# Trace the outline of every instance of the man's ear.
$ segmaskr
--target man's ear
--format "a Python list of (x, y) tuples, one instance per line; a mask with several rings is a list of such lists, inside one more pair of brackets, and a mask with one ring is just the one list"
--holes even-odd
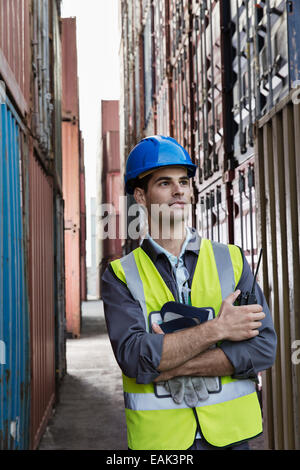
[(143, 189), (138, 187), (137, 186), (134, 190), (134, 195), (133, 193), (134, 198), (137, 203), (137, 204), (144, 205), (146, 204), (145, 193)]

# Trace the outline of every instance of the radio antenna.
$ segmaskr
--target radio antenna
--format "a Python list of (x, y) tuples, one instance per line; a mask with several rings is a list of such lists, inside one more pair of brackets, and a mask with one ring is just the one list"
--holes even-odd
[(261, 248), (259, 258), (257, 265), (256, 270), (253, 281), (251, 292), (251, 294), (254, 294), (255, 290), (256, 277), (257, 277), (258, 272), (261, 260), (262, 255), (262, 251), (263, 251)]

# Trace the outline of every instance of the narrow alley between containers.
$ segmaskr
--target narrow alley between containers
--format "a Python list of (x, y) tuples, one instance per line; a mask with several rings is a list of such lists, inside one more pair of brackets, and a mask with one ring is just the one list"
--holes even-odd
[(118, 450), (127, 449), (126, 429), (121, 374), (118, 366), (111, 351), (111, 347), (107, 336), (102, 301), (90, 301), (82, 303), (82, 332), (79, 339), (68, 339), (66, 347), (67, 371), (59, 391), (58, 402), (55, 407), (39, 446), (38, 450)]

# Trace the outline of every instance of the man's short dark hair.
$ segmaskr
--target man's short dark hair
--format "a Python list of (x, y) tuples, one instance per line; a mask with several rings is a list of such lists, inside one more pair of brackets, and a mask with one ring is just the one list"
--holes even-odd
[(153, 175), (153, 172), (152, 172), (141, 178), (136, 178), (130, 182), (130, 184), (133, 190), (137, 187), (143, 189), (146, 194), (148, 189), (148, 184), (150, 180)]

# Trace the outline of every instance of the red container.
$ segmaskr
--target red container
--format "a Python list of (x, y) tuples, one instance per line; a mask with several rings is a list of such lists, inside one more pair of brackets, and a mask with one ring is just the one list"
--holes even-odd
[(119, 101), (117, 100), (102, 100), (101, 103), (102, 126), (102, 136), (103, 136), (109, 131), (119, 131), (119, 118), (118, 120), (119, 112)]
[(115, 172), (120, 172), (120, 136), (119, 131), (109, 131), (106, 135), (106, 149), (107, 161), (106, 159), (107, 167), (107, 171), (108, 173)]
[(30, 154), (29, 177), (30, 219), (29, 252), (29, 282), (30, 304), (31, 350), (31, 448), (36, 448), (43, 433), (51, 413), (55, 397), (55, 356), (54, 313), (54, 252), (53, 201), (53, 191), (51, 179), (46, 174), (31, 150)]
[(65, 284), (66, 290), (66, 322), (67, 332), (74, 337), (80, 337), (81, 313), (81, 273), (80, 232), (81, 210), (80, 205), (81, 197), (80, 170), (82, 166), (80, 160), (81, 146), (79, 126), (79, 120), (77, 62), (76, 33), (76, 18), (67, 18), (62, 20), (62, 101), (63, 116), (62, 131), (63, 185), (63, 195), (65, 202), (65, 272), (66, 280)]
[(78, 126), (66, 120), (62, 125), (63, 149), (63, 192), (65, 203), (65, 264), (66, 286), (66, 315), (67, 331), (75, 337), (79, 337), (80, 333), (81, 306), (80, 297), (80, 199), (80, 183), (79, 160), (79, 143)]
[(64, 18), (61, 20), (62, 28), (62, 60), (63, 64), (62, 85), (63, 89), (62, 100), (62, 105), (63, 119), (74, 119), (78, 120), (79, 116), (79, 97), (78, 86), (77, 63), (76, 27), (76, 18)]
[(0, 71), (2, 78), (5, 82), (7, 88), (7, 92), (12, 96), (20, 112), (23, 116), (29, 112), (30, 92), (30, 68), (31, 64), (30, 55), (30, 37), (29, 16), (30, 0), (2, 0), (0, 3)]
[(169, 136), (170, 134), (170, 94), (169, 81), (167, 77), (163, 83), (158, 94), (156, 102), (156, 106), (155, 133), (164, 135)]

